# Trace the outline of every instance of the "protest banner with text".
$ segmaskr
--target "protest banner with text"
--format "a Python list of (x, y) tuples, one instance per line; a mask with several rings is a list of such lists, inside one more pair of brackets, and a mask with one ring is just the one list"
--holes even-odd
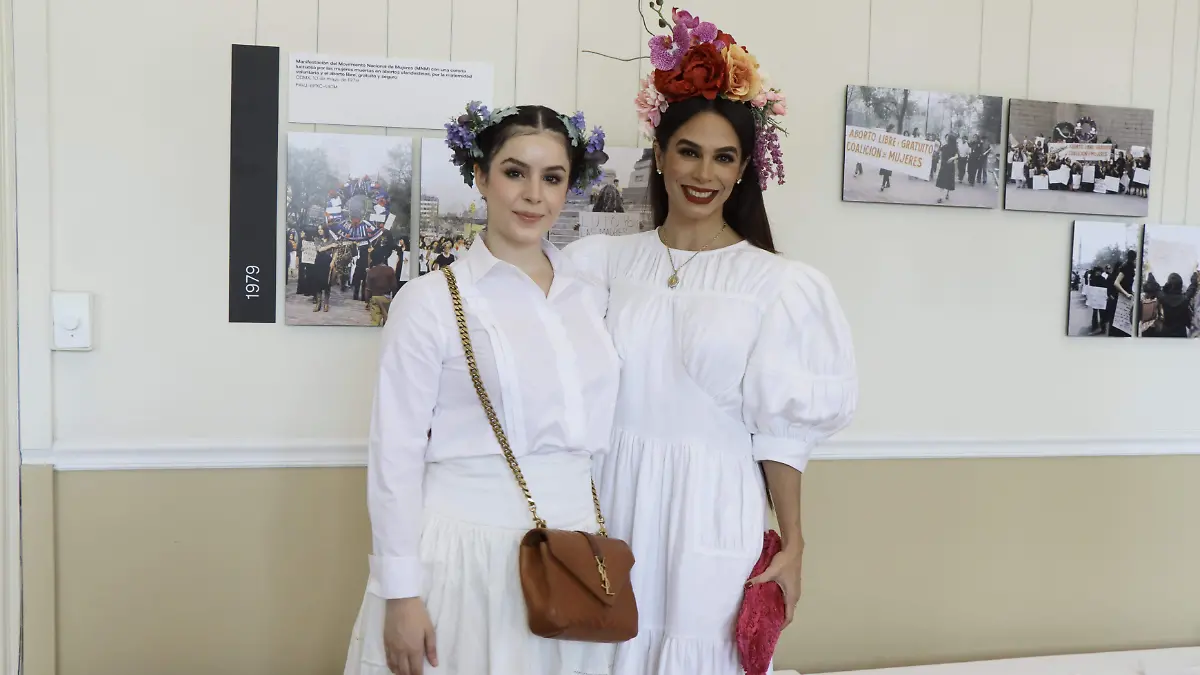
[(1046, 148), (1051, 155), (1056, 155), (1060, 160), (1098, 162), (1109, 161), (1112, 156), (1112, 144), (1060, 143), (1050, 143)]
[(846, 129), (845, 146), (845, 156), (847, 163), (852, 162), (888, 170), (926, 180), (930, 180), (933, 163), (934, 142), (889, 132), (879, 129), (871, 129), (847, 125)]

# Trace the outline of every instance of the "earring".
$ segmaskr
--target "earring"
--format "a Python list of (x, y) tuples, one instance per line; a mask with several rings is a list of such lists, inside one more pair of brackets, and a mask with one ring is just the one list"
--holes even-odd
[(741, 184), (742, 180), (740, 177), (736, 182), (737, 184)]
[(663, 173), (661, 169), (657, 169), (657, 172), (660, 176)]

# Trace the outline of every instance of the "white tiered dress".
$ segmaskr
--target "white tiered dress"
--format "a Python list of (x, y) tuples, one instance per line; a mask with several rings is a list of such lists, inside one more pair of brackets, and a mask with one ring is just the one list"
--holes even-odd
[[(629, 542), (637, 559), (631, 576), (639, 606), (640, 630), (635, 640), (618, 645), (613, 675), (733, 675), (742, 673), (732, 633), (745, 583), (760, 553), (769, 518), (759, 461), (772, 460), (803, 470), (814, 445), (848, 425), (858, 402), (856, 367), (847, 321), (826, 277), (814, 269), (743, 243), (698, 254), (679, 271), (680, 285), (671, 291), (666, 284), (672, 271), (667, 252), (656, 231), (630, 235), (585, 237), (566, 248), (568, 255), (610, 293), (606, 321), (623, 365), (611, 449), (597, 458), (597, 481), (610, 533)], [(693, 255), (692, 251), (672, 251), (677, 266)]]

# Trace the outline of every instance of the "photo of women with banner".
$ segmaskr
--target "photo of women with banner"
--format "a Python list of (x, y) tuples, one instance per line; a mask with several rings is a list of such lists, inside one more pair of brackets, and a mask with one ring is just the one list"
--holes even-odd
[(1140, 225), (1121, 222), (1093, 221), (1075, 221), (1071, 265), (1069, 277), (1069, 301), (1067, 335), (1074, 337), (1130, 337), (1134, 335), (1138, 258)]
[(1200, 338), (1200, 227), (1180, 225), (1147, 224), (1144, 230), (1142, 255), (1140, 297), (1139, 336), (1148, 337)]
[(997, 208), (1001, 176), (998, 156), (1001, 149), (1002, 97), (863, 86), (848, 86), (846, 97), (843, 179), (843, 201)]
[(1151, 155), (1154, 112), (1148, 109), (1022, 100), (1012, 100), (1009, 107), (1009, 133), (1005, 159), (1005, 209), (1012, 210), (1091, 214), (1141, 218), (1147, 214), (1152, 172)]
[(402, 283), (400, 259), (409, 230), (412, 183), (412, 139), (404, 136), (294, 132), (288, 134), (286, 193), (285, 323), (293, 325), (383, 325), (391, 297)]

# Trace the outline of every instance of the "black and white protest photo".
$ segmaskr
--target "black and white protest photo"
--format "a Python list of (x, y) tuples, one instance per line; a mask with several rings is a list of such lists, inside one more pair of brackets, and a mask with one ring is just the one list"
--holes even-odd
[(847, 87), (845, 113), (845, 142), (842, 201), (994, 208), (998, 206), (1001, 165), (1003, 106), (1002, 97), (853, 85)]
[(1186, 338), (1200, 338), (1200, 227), (1181, 225), (1147, 224), (1144, 229), (1141, 259), (1139, 337)]
[(294, 132), (288, 134), (285, 260), (285, 321), (292, 325), (341, 326), (379, 326), (385, 322), (391, 297), (406, 280), (402, 258), (409, 231), (412, 184), (412, 138), (396, 136)]
[(559, 217), (548, 234), (549, 241), (560, 248), (581, 237), (596, 234), (623, 235), (652, 229), (648, 189), (649, 180), (652, 164), (652, 150), (648, 148), (622, 147), (604, 147), (609, 159), (602, 166), (602, 174), (598, 182), (582, 190), (572, 190)]
[(1009, 210), (1072, 213), (1143, 218), (1148, 212), (1148, 198), (1152, 182), (1152, 143), (1154, 111), (1149, 109), (1027, 100), (1010, 101), (1006, 165), (1005, 208)]
[(1071, 266), (1069, 278), (1069, 303), (1067, 335), (1073, 337), (1132, 337), (1134, 333), (1140, 225), (1105, 221), (1075, 221), (1074, 226)]

